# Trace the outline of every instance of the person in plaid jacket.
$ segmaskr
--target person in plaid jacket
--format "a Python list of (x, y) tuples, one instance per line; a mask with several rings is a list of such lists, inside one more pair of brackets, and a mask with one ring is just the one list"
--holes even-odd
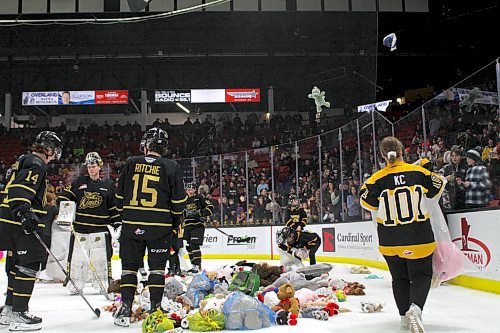
[(467, 151), (466, 156), (469, 167), (466, 173), (465, 181), (462, 183), (465, 188), (466, 196), (465, 202), (467, 208), (485, 207), (489, 201), (489, 195), (492, 184), (486, 167), (480, 163), (481, 157), (480, 149), (476, 148)]

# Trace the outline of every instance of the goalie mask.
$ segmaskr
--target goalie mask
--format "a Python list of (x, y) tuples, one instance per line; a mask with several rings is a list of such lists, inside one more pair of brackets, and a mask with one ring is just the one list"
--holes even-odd
[(143, 136), (141, 140), (139, 150), (144, 153), (144, 147), (151, 151), (161, 154), (163, 154), (167, 146), (168, 142), (168, 136), (167, 132), (157, 127), (153, 127), (146, 131)]
[(100, 156), (97, 152), (89, 152), (86, 156), (84, 164), (84, 166), (94, 165), (95, 164), (99, 166), (100, 167), (102, 167), (103, 163), (103, 162)]
[(278, 244), (282, 244), (286, 243), (288, 238), (293, 234), (293, 230), (289, 227), (285, 227), (280, 231), (278, 232), (277, 236), (277, 240)]
[(60, 159), (62, 154), (62, 150), (63, 146), (62, 141), (55, 132), (49, 131), (41, 131), (37, 136), (35, 140), (34, 144), (44, 149), (52, 149), (53, 153), (56, 160)]

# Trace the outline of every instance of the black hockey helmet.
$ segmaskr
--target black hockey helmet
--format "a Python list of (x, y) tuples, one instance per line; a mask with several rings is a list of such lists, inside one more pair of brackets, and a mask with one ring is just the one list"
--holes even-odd
[(62, 154), (62, 150), (63, 146), (62, 141), (55, 132), (49, 131), (41, 131), (37, 136), (34, 143), (35, 145), (44, 149), (52, 149), (53, 153), (54, 153), (55, 159), (60, 159)]
[(162, 154), (167, 146), (168, 142), (168, 135), (166, 131), (161, 129), (162, 128), (154, 127), (146, 131), (143, 136), (140, 143), (140, 151), (143, 152), (145, 147), (152, 151)]
[(277, 240), (278, 244), (282, 244), (287, 242), (286, 241), (294, 232), (292, 228), (288, 227), (284, 227), (282, 230), (277, 233)]
[(186, 191), (188, 189), (192, 189), (196, 190), (197, 188), (195, 183), (193, 182), (189, 182), (191, 183), (187, 183), (185, 186)]
[(99, 154), (96, 152), (89, 152), (86, 156), (84, 164), (86, 166), (95, 164), (102, 168), (103, 165), (103, 161)]

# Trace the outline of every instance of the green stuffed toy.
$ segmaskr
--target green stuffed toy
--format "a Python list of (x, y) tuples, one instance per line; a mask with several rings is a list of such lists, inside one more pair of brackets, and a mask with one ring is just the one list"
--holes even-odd
[(174, 322), (167, 317), (162, 311), (158, 309), (147, 317), (142, 324), (142, 333), (162, 333), (166, 331), (170, 330), (174, 328)]
[(320, 90), (318, 87), (314, 86), (311, 92), (308, 96), (309, 98), (314, 100), (316, 106), (316, 110), (318, 114), (322, 111), (322, 107), (325, 106), (326, 107), (330, 107), (330, 102), (325, 101), (325, 92)]

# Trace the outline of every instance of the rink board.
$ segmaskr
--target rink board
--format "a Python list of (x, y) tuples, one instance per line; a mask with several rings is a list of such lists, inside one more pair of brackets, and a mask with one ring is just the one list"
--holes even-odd
[[(477, 272), (468, 273), (458, 277), (450, 282), (466, 287), (500, 294), (500, 210), (488, 210), (484, 211), (448, 214), (448, 218), (451, 236), (458, 248), (475, 263), (478, 268)], [(346, 263), (369, 266), (383, 269), (387, 269), (387, 265), (378, 250), (378, 240), (375, 225), (371, 222), (353, 222), (345, 223), (307, 225), (307, 230), (318, 233), (321, 237), (322, 243), (317, 253), (317, 260), (323, 262), (331, 262)], [(238, 259), (275, 260), (279, 259), (276, 242), (276, 235), (282, 226), (253, 226), (251, 227), (230, 227), (222, 230), (231, 236), (225, 235), (213, 228), (206, 229), (204, 245), (202, 247), (203, 258), (210, 259)]]

